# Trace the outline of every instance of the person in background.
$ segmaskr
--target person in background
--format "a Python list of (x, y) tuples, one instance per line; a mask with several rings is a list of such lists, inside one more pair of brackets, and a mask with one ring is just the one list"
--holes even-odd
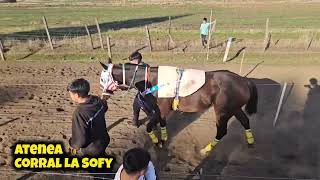
[(206, 48), (207, 44), (207, 40), (209, 35), (210, 26), (213, 22), (208, 23), (207, 20), (207, 18), (203, 18), (203, 21), (200, 27), (200, 34), (203, 48)]
[(129, 150), (124, 154), (123, 159), (123, 163), (119, 168), (115, 176), (114, 180), (156, 180), (157, 178), (156, 171), (154, 166), (151, 160), (150, 154), (145, 150), (141, 148), (134, 148)]

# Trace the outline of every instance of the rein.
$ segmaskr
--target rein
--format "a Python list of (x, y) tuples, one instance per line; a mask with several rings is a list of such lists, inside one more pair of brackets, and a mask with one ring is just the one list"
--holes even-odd
[(134, 72), (132, 79), (129, 86), (128, 91), (129, 91), (132, 86), (133, 83), (136, 77), (136, 74), (138, 70), (139, 66), (140, 65), (137, 65)]

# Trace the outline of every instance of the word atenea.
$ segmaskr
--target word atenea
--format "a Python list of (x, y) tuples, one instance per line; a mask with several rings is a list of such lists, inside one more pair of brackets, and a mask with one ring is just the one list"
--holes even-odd
[(15, 155), (26, 155), (30, 154), (34, 155), (43, 154), (50, 154), (48, 155), (57, 154), (63, 154), (63, 152), (62, 145), (60, 144), (16, 144), (14, 152)]

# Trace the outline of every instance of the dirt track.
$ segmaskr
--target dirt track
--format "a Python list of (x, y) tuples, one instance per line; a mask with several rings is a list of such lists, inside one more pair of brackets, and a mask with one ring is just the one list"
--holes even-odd
[[(251, 118), (251, 124), (256, 140), (255, 148), (247, 148), (241, 125), (235, 119), (231, 120), (227, 135), (210, 156), (204, 160), (198, 155), (199, 150), (214, 137), (216, 132), (213, 112), (211, 108), (198, 119), (200, 115), (194, 114), (174, 114), (168, 121), (170, 141), (167, 150), (155, 150), (147, 137), (144, 126), (138, 129), (131, 125), (131, 108), (134, 92), (128, 94), (118, 93), (109, 101), (109, 110), (107, 114), (107, 125), (114, 127), (109, 131), (112, 138), (109, 151), (119, 157), (129, 148), (137, 146), (148, 148), (159, 169), (171, 171), (168, 173), (180, 173), (174, 177), (187, 177), (189, 173), (193, 173), (202, 168), (203, 174), (211, 174), (227, 176), (216, 179), (251, 179), (247, 177), (242, 178), (238, 176), (314, 178), (319, 177), (320, 167), (319, 141), (320, 92), (314, 92), (311, 96), (307, 97), (308, 89), (303, 87), (312, 76), (319, 79), (320, 75), (319, 67), (307, 66), (303, 67), (283, 66), (266, 66), (262, 65), (249, 76), (256, 78), (270, 78), (256, 81), (259, 91), (259, 113)], [(11, 154), (10, 146), (17, 140), (62, 140), (66, 142), (71, 133), (71, 114), (75, 106), (70, 100), (66, 91), (66, 84), (74, 78), (84, 77), (94, 84), (92, 88), (93, 94), (99, 94), (98, 83), (100, 67), (98, 63), (34, 63), (18, 62), (5, 64), (0, 67), (0, 173), (12, 179), (20, 177), (36, 179), (48, 177), (54, 178), (48, 175), (36, 175), (28, 176), (24, 173), (18, 173), (10, 170)], [(294, 88), (288, 87), (290, 95), (286, 101), (278, 122), (275, 129), (272, 125), (280, 93), (280, 84), (284, 81), (295, 82)], [(195, 66), (191, 67), (209, 70), (222, 69), (229, 69), (235, 72), (239, 71), (237, 65), (213, 65), (204, 68)], [(31, 84), (62, 84), (60, 85), (40, 85), (17, 86), (7, 84)], [(245, 66), (245, 73), (253, 66)], [(168, 175), (162, 174), (163, 179), (167, 179)], [(215, 179), (214, 175), (204, 179)], [(58, 176), (59, 179), (65, 176)]]

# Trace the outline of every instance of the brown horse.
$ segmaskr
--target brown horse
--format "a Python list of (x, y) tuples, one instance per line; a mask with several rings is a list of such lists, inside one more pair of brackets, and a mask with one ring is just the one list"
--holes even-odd
[[(216, 116), (216, 121), (217, 133), (215, 139), (200, 151), (202, 155), (207, 155), (213, 148), (227, 133), (227, 124), (229, 119), (234, 115), (240, 122), (245, 130), (245, 134), (248, 144), (251, 145), (255, 142), (250, 128), (249, 119), (242, 109), (245, 104), (245, 111), (250, 115), (257, 112), (257, 107), (258, 97), (256, 85), (248, 79), (226, 70), (221, 70), (217, 71), (211, 71), (205, 72), (205, 83), (199, 90), (188, 96), (184, 97), (180, 97), (179, 111), (186, 112), (202, 112), (213, 106)], [(119, 87), (125, 84), (128, 88), (132, 88), (132, 85), (145, 80), (146, 74), (146, 67), (142, 65), (122, 64), (114, 65), (109, 59), (108, 65), (101, 63), (104, 69), (108, 72), (109, 76), (106, 81), (112, 86), (109, 87)], [(172, 108), (172, 104), (175, 98), (157, 98), (157, 103), (161, 113), (161, 118), (165, 119), (173, 109)], [(148, 80), (152, 85), (156, 85), (158, 80), (158, 67), (153, 67), (149, 68), (150, 76)], [(112, 92), (117, 88), (111, 88)]]

